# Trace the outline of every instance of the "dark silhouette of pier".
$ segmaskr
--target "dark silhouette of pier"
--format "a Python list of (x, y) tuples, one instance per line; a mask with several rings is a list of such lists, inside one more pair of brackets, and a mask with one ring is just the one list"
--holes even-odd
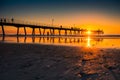
[[(61, 34), (62, 36), (61, 31), (64, 31), (64, 34), (62, 34), (66, 36), (69, 35), (80, 35), (85, 34), (83, 33), (88, 31), (86, 29), (82, 29), (73, 27), (69, 27), (69, 28), (61, 26), (46, 25), (38, 24), (26, 23), (18, 21), (16, 21), (12, 18), (13, 19), (1, 19), (0, 24), (2, 28), (2, 35), (5, 36), (6, 35), (5, 32), (4, 27), (7, 26), (12, 26), (17, 28), (17, 34), (16, 32), (17, 37), (19, 34), (19, 30), (20, 28), (24, 28), (24, 34), (26, 37), (27, 33), (26, 29), (27, 27), (32, 29), (32, 31), (31, 35), (35, 36), (36, 34), (35, 33), (35, 29), (39, 29), (39, 35), (43, 35), (52, 36), (57, 35), (55, 33), (56, 29), (58, 31), (58, 35), (61, 36)], [(103, 34), (104, 32), (101, 30), (97, 30), (95, 31), (91, 31), (94, 32), (96, 35), (96, 32), (99, 36), (99, 34)], [(46, 30), (48, 30), (50, 31), (46, 33), (48, 34), (45, 34)], [(43, 31), (40, 30), (43, 29)]]

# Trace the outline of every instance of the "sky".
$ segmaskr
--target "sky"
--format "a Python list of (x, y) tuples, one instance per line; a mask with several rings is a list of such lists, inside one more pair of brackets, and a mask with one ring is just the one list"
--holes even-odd
[(52, 24), (52, 20), (54, 19), (53, 25), (62, 25), (68, 27), (68, 26), (72, 27), (71, 26), (88, 29), (88, 30), (103, 29), (106, 34), (120, 34), (120, 0), (0, 0), (0, 18), (13, 18), (17, 20), (30, 21), (43, 23), (48, 24)]

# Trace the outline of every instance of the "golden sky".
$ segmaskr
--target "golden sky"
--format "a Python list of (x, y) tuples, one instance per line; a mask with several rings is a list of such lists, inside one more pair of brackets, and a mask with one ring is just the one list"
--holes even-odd
[[(43, 23), (51, 25), (52, 23), (52, 19), (54, 19), (53, 24), (58, 26), (62, 25), (66, 27), (77, 27), (86, 29), (91, 30), (102, 29), (105, 33), (106, 34), (120, 34), (120, 1), (118, 0), (109, 0), (109, 3), (108, 0), (68, 0), (70, 1), (66, 0), (29, 0), (2, 0), (1, 3), (2, 3), (0, 6), (1, 11), (0, 18), (10, 18), (8, 19), (14, 18), (15, 20), (30, 21), (36, 23)], [(15, 32), (16, 29), (12, 27), (6, 27), (5, 29), (8, 33), (12, 31), (13, 32)], [(0, 34), (1, 32), (1, 27), (0, 29)]]

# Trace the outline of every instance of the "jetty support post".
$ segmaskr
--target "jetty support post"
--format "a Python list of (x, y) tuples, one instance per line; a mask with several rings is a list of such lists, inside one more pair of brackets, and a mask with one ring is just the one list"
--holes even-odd
[(55, 29), (53, 29), (53, 35), (55, 35)]
[(32, 28), (32, 36), (36, 35), (35, 34), (35, 28)]
[(59, 37), (61, 34), (61, 30), (59, 28), (58, 32), (59, 30)]
[(43, 34), (44, 36), (45, 34), (45, 29), (44, 27)]
[(41, 29), (39, 27), (39, 32), (41, 36)]
[(72, 35), (72, 32), (71, 29), (69, 34)]
[(50, 35), (52, 35), (52, 30), (50, 28)]
[(67, 30), (65, 30), (65, 35), (67, 35)]
[(4, 26), (2, 25), (1, 24), (3, 36), (5, 36)]
[(5, 36), (2, 36), (2, 41), (5, 41)]
[(26, 28), (25, 26), (24, 29), (25, 37), (27, 35)]
[(17, 27), (17, 37), (19, 34), (19, 27)]

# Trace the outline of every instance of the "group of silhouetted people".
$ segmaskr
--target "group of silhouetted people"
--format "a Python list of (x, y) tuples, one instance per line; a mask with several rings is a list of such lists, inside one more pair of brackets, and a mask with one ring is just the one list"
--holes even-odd
[[(6, 22), (8, 21), (4, 18), (5, 19), (1, 18), (0, 21), (1, 22), (7, 23)], [(12, 17), (11, 20), (12, 24), (14, 21), (14, 19)]]
[(0, 19), (1, 22), (6, 22), (6, 19)]

